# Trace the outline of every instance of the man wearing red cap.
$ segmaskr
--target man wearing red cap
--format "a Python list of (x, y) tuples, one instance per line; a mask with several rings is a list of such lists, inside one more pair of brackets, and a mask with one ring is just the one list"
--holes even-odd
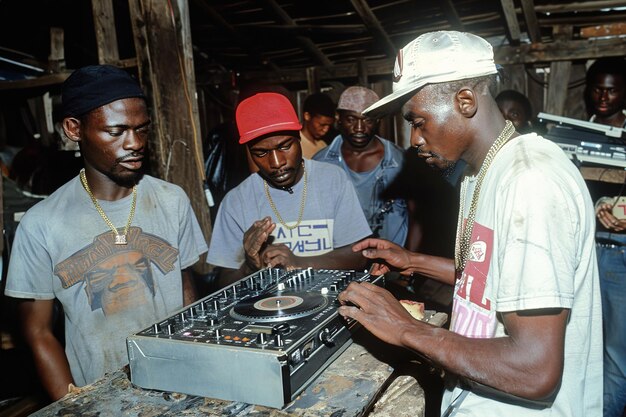
[(354, 185), (358, 195), (360, 203), (374, 236), (383, 238), (404, 246), (407, 238), (409, 219), (407, 205), (404, 199), (385, 196), (385, 192), (401, 171), (404, 159), (404, 152), (400, 147), (376, 134), (378, 121), (363, 115), (362, 111), (380, 99), (374, 91), (364, 87), (352, 86), (342, 92), (337, 107), (339, 134), (331, 144), (315, 154), (313, 160), (327, 162), (338, 166), (344, 170)]
[(599, 280), (594, 238), (594, 209), (587, 187), (578, 170), (557, 145), (533, 133), (520, 135), (501, 113), (492, 94), (498, 72), (490, 43), (470, 33), (441, 31), (422, 34), (399, 51), (394, 70), (393, 93), (363, 111), (371, 118), (400, 109), (411, 127), (411, 143), (430, 166), (446, 169), (460, 159), (468, 163), (461, 188), (455, 260), (414, 253), (383, 239), (366, 239), (352, 248), (378, 263), (371, 271), (379, 274), (393, 269), (407, 275), (416, 272), (454, 286), (452, 315), (449, 330), (414, 320), (389, 291), (368, 283), (351, 283), (339, 296), (341, 315), (356, 320), (381, 340), (419, 353), (447, 371), (441, 410), (443, 416), (525, 416), (575, 417), (598, 416), (602, 414), (602, 325)]
[(274, 93), (259, 93), (241, 102), (236, 111), (236, 120), (240, 136), (239, 142), (248, 147), (252, 160), (259, 170), (226, 195), (218, 212), (206, 262), (222, 268), (218, 284), (225, 285), (264, 267), (353, 269), (365, 267), (366, 261), (362, 255), (351, 251), (351, 245), (371, 234), (353, 187), (342, 170), (332, 165), (303, 159), (298, 132), (301, 127), (292, 105), (285, 96)]

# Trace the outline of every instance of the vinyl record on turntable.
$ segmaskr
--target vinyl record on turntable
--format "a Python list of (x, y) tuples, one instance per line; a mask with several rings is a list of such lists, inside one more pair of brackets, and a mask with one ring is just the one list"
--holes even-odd
[(282, 293), (278, 295), (270, 295), (266, 294), (241, 301), (231, 309), (230, 315), (237, 319), (248, 321), (277, 321), (288, 320), (303, 317), (317, 312), (325, 308), (328, 304), (328, 299), (320, 294), (306, 293)]

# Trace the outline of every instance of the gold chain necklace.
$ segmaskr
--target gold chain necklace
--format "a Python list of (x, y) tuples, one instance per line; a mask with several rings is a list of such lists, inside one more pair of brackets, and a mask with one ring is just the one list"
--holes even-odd
[(490, 148), (482, 164), (477, 176), (475, 188), (473, 193), (466, 224), (463, 229), (463, 218), (465, 206), (465, 197), (467, 189), (468, 177), (463, 180), (461, 188), (461, 198), (457, 226), (457, 236), (455, 244), (455, 267), (458, 272), (462, 272), (466, 265), (469, 254), (470, 246), (470, 241), (475, 219), (478, 201), (483, 180), (493, 160), (498, 152), (502, 147), (511, 137), (515, 131), (514, 125), (508, 120), (507, 120), (504, 128)]
[(105, 222), (113, 232), (115, 236), (114, 244), (119, 245), (127, 245), (127, 239), (126, 239), (135, 211), (137, 194), (136, 185), (133, 188), (132, 192), (133, 194), (130, 212), (123, 234), (120, 234), (118, 230), (109, 219), (91, 191), (87, 181), (84, 168), (80, 172), (80, 179), (83, 186), (93, 203), (96, 209)]
[(303, 188), (298, 219), (294, 225), (290, 226), (285, 223), (277, 209), (273, 200), (270, 194), (269, 186), (266, 180), (264, 180), (264, 187), (266, 196), (273, 211), (279, 223), (289, 230), (292, 230), (299, 226), (302, 220), (306, 200), (307, 190), (307, 173), (303, 165)]

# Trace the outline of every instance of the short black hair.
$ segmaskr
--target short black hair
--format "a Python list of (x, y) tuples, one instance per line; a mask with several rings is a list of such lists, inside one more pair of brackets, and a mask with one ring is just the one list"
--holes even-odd
[(312, 116), (320, 115), (328, 117), (334, 117), (336, 105), (329, 96), (323, 93), (313, 93), (306, 98), (303, 104), (303, 112), (308, 112)]
[(528, 98), (523, 94), (515, 90), (504, 90), (497, 95), (495, 99), (499, 105), (502, 101), (513, 101), (521, 104), (525, 112), (528, 119), (531, 119), (533, 115), (532, 111), (532, 107), (530, 102)]
[(595, 78), (598, 74), (609, 74), (621, 77), (626, 82), (626, 60), (622, 57), (608, 57), (606, 58), (601, 58), (595, 61), (589, 68), (586, 74), (586, 82), (588, 86)]

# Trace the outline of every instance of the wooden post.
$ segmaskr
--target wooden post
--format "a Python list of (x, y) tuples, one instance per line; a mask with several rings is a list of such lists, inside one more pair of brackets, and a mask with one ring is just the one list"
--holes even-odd
[(320, 92), (321, 87), (320, 82), (319, 72), (316, 67), (307, 67), (306, 72), (307, 78), (308, 94), (312, 94)]
[(99, 0), (97, 1), (92, 1), (92, 11), (94, 22), (99, 64), (109, 64), (116, 65), (119, 60), (119, 55), (116, 30), (115, 25), (115, 20), (112, 0)]
[[(548, 91), (548, 98), (546, 108), (546, 113), (557, 115), (563, 115), (566, 100), (568, 91), (572, 61), (556, 61), (551, 63), (550, 68)], [(553, 31), (554, 41), (566, 41), (570, 39), (573, 31), (572, 26), (555, 26)]]
[[(184, 0), (129, 0), (130, 11), (141, 83), (149, 98), (154, 128), (150, 144), (152, 170), (158, 177), (181, 186), (189, 196), (193, 208), (203, 230), (206, 240), (210, 242), (211, 228), (209, 210), (204, 192), (204, 165), (197, 103), (189, 18), (188, 2)], [(205, 273), (207, 268), (200, 268)]]

